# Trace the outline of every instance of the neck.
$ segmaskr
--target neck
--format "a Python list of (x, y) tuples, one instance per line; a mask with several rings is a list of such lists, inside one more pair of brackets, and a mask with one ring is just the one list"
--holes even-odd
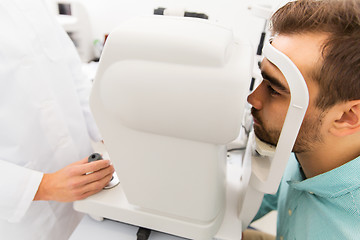
[(306, 177), (310, 178), (329, 171), (334, 169), (356, 158), (360, 155), (358, 148), (352, 147), (352, 144), (348, 144), (343, 146), (341, 144), (337, 144), (333, 146), (332, 145), (325, 147), (318, 147), (311, 151), (296, 153), (296, 156), (303, 170)]

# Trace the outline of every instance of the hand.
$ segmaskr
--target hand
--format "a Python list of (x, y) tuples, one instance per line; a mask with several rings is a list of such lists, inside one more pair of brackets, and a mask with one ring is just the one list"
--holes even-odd
[(50, 200), (62, 202), (70, 202), (83, 199), (100, 191), (110, 182), (114, 169), (109, 160), (101, 160), (88, 163), (87, 158), (81, 160), (65, 167), (54, 173), (44, 174), (43, 178), (40, 184), (37, 192), (33, 200)]

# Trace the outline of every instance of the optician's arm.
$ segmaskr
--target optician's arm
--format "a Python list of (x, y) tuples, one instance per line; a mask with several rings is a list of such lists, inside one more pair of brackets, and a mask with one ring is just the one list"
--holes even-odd
[(4, 160), (0, 160), (0, 192), (1, 196), (0, 201), (0, 219), (6, 220), (10, 222), (17, 222), (23, 217), (30, 205), (43, 176), (41, 172), (25, 168), (12, 163), (8, 162)]

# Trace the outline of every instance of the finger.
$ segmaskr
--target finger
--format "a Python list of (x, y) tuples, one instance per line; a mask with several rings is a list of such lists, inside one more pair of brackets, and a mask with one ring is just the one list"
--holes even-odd
[(110, 181), (112, 177), (112, 173), (107, 175), (106, 175), (102, 178), (97, 181), (94, 181), (87, 184), (82, 187), (81, 192), (83, 192), (85, 194), (89, 192), (97, 192), (103, 189)]
[(72, 183), (73, 188), (77, 188), (81, 194), (84, 190), (83, 189), (87, 184), (98, 181), (109, 175), (112, 175), (114, 172), (115, 171), (113, 166), (111, 165), (106, 168), (87, 174), (83, 174), (73, 177), (73, 185)]
[(82, 164), (80, 168), (79, 167), (80, 174), (84, 174), (92, 172), (95, 172), (102, 169), (106, 168), (110, 166), (110, 161), (108, 160), (99, 160), (94, 162), (86, 163)]
[[(88, 160), (89, 157), (85, 157), (87, 158), (84, 158), (78, 161), (71, 164), (69, 165), (81, 165), (89, 162), (89, 158)], [(102, 153), (101, 156), (103, 156)]]
[(114, 169), (112, 165), (111, 165), (106, 168), (90, 173), (92, 174), (83, 175), (84, 181), (84, 185), (87, 184), (97, 181), (98, 181), (104, 178), (109, 175), (112, 175), (114, 173)]

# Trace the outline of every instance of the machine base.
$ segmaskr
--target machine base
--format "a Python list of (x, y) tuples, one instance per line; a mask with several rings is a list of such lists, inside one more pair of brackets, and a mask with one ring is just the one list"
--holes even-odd
[(226, 206), (223, 213), (215, 218), (213, 222), (200, 222), (188, 219), (172, 216), (167, 216), (161, 213), (157, 213), (153, 211), (149, 211), (139, 208), (128, 203), (123, 190), (121, 184), (111, 189), (106, 189), (83, 200), (74, 203), (74, 209), (80, 212), (86, 213), (95, 219), (99, 220), (106, 218), (159, 231), (178, 236), (191, 239), (200, 240), (218, 239), (225, 240), (237, 240), (241, 239), (242, 225), (237, 216), (238, 210), (238, 200), (242, 185), (240, 180), (241, 172), (241, 168), (239, 165), (240, 158), (239, 154), (233, 153), (229, 157), (227, 167), (227, 178), (226, 201)]

